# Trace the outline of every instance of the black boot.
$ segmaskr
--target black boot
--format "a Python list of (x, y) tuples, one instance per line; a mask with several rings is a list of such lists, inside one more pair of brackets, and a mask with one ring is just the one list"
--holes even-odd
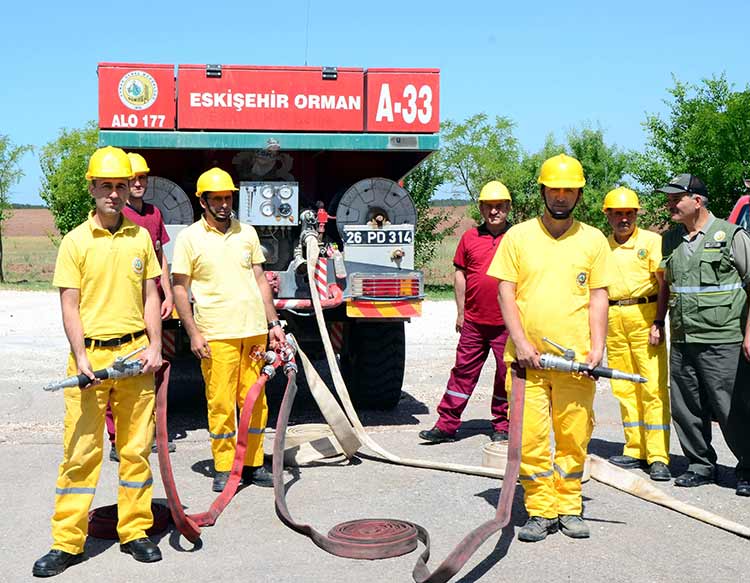
[(432, 443), (455, 442), (455, 436), (443, 431), (437, 427), (433, 427), (432, 429), (419, 432), (419, 438), (427, 442)]
[(64, 551), (56, 549), (52, 549), (45, 555), (39, 559), (34, 563), (32, 572), (35, 577), (49, 577), (57, 575), (63, 572), (70, 566), (81, 562), (84, 557), (84, 553), (74, 554), (68, 553)]
[(247, 483), (253, 484), (260, 487), (273, 487), (273, 479), (272, 475), (263, 465), (256, 467), (244, 467), (243, 474), (244, 482)]
[(226, 485), (230, 476), (230, 472), (222, 472), (216, 471), (214, 474), (212, 489), (215, 492), (222, 492)]
[(144, 538), (134, 540), (121, 545), (120, 548), (121, 552), (132, 555), (135, 560), (140, 562), (147, 563), (156, 562), (162, 559), (161, 553), (157, 545), (145, 536)]

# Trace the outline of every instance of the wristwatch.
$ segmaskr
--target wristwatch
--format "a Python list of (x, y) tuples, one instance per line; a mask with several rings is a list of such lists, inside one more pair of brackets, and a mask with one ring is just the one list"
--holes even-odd
[(653, 321), (653, 324), (660, 327), (664, 327), (665, 325), (665, 321), (663, 320), (658, 320), (658, 319)]
[(268, 323), (268, 329), (270, 330), (275, 327), (277, 326), (281, 326), (281, 324), (280, 320), (276, 319), (277, 320), (273, 320)]

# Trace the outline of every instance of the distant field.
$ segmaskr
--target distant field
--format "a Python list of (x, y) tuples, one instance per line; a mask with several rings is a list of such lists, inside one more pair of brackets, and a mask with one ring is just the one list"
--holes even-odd
[(59, 235), (54, 223), (51, 212), (46, 209), (17, 209), (12, 211), (12, 217), (2, 224), (3, 264), (6, 286), (11, 287), (22, 287), (26, 289), (46, 289), (51, 287), (51, 282), (57, 250), (52, 238)]
[(12, 215), (10, 219), (3, 224), (3, 237), (10, 237), (19, 236), (34, 237), (39, 236), (47, 238), (49, 234), (58, 235), (58, 231), (55, 227), (52, 213), (46, 209), (17, 209), (12, 211)]

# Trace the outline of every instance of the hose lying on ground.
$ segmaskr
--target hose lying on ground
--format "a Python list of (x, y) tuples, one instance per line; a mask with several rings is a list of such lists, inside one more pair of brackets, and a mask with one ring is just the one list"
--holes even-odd
[(410, 522), (387, 519), (364, 519), (351, 521), (334, 526), (326, 536), (309, 525), (298, 523), (291, 517), (286, 500), (286, 489), (283, 479), (283, 464), (288, 420), (297, 390), (295, 373), (290, 374), (278, 416), (273, 451), (273, 472), (274, 490), (277, 513), (284, 524), (309, 538), (320, 548), (337, 556), (361, 559), (380, 559), (403, 555), (415, 549), (419, 539), (426, 546), (412, 573), (415, 583), (443, 583), (449, 581), (463, 566), (478, 548), (492, 535), (507, 525), (510, 519), (516, 482), (520, 467), (520, 453), (525, 386), (523, 378), (518, 377), (516, 367), (512, 367), (512, 405), (519, 414), (510, 422), (508, 463), (506, 469), (508, 479), (501, 491), (495, 516), (492, 520), (486, 521), (467, 535), (438, 567), (433, 573), (426, 565), (430, 555), (429, 535), (423, 527)]

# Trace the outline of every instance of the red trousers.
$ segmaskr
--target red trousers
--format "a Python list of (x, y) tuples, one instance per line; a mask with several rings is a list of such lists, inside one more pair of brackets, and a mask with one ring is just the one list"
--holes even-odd
[(504, 326), (486, 325), (465, 321), (462, 328), (456, 352), (456, 362), (453, 368), (443, 397), (438, 407), (439, 418), (435, 426), (448, 434), (454, 434), (460, 426), (460, 418), (477, 383), (483, 366), (492, 350), (496, 363), (493, 396), (491, 403), (492, 426), (494, 431), (508, 431), (508, 402), (505, 386), (506, 366), (503, 359), (503, 355), (509, 331)]

